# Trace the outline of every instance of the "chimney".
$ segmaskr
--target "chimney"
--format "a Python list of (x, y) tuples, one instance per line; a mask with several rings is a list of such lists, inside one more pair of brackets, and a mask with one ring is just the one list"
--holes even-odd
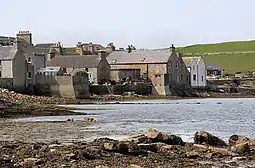
[(127, 49), (128, 53), (131, 53), (132, 51), (132, 49), (130, 45), (129, 44)]
[(175, 51), (175, 48), (173, 43), (170, 48), (170, 51)]
[(85, 55), (85, 52), (83, 47), (82, 42), (78, 42), (78, 44), (76, 46), (75, 53), (81, 55)]
[(98, 55), (100, 59), (106, 59), (107, 55), (108, 55), (107, 52), (103, 51), (99, 51)]
[(17, 37), (16, 39), (13, 43), (14, 48), (15, 48), (19, 51), (23, 51), (24, 47), (24, 45)]
[(115, 47), (113, 43), (108, 43), (107, 48), (106, 46), (106, 51), (109, 53), (113, 52), (114, 50), (115, 52)]
[(26, 41), (27, 43), (32, 45), (33, 44), (32, 41), (32, 34), (28, 31), (19, 31), (16, 35), (16, 36), (18, 39)]
[(91, 54), (95, 54), (95, 52), (94, 45), (91, 43), (89, 43), (88, 46), (88, 52), (89, 50)]

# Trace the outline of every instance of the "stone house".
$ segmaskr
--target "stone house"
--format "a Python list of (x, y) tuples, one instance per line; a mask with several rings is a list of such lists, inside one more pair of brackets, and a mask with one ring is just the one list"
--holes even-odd
[(206, 66), (204, 61), (202, 57), (183, 57), (183, 60), (187, 68), (190, 73), (190, 83), (191, 87), (205, 87), (207, 86), (206, 75)]
[(55, 56), (51, 55), (47, 61), (47, 67), (59, 67), (64, 68), (65, 75), (74, 75), (76, 72), (81, 71), (85, 71), (89, 73), (90, 80), (89, 78), (90, 83), (97, 84), (107, 81), (110, 79), (110, 66), (106, 59), (106, 53), (100, 51), (99, 55), (61, 55)]
[(223, 69), (220, 65), (213, 63), (206, 63), (207, 77), (207, 78), (214, 77), (223, 77), (224, 75), (224, 67)]
[(164, 51), (148, 51), (144, 50), (126, 51), (115, 51), (110, 54), (107, 58), (108, 61), (111, 66), (111, 80), (118, 82), (128, 77), (133, 81), (141, 81), (150, 82), (152, 85), (152, 94), (157, 95), (171, 95), (171, 89), (189, 85), (189, 73), (182, 59), (181, 54), (176, 53), (174, 45), (170, 48), (170, 52)]
[[(23, 48), (24, 48), (23, 43), (18, 40), (17, 40), (10, 46), (0, 47), (0, 64), (1, 68), (0, 75), (1, 81), (0, 85), (3, 87), (15, 90), (17, 92), (25, 92), (28, 84), (28, 82), (33, 76), (33, 72), (28, 72), (28, 67), (27, 60), (26, 60)], [(10, 81), (9, 84), (6, 84), (6, 81)]]

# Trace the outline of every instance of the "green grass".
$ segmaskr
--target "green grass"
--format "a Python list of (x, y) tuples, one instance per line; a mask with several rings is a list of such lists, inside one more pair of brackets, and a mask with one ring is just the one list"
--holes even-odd
[(182, 53), (200, 53), (217, 52), (230, 52), (247, 51), (255, 51), (255, 40), (251, 41), (239, 41), (229, 42), (210, 44), (199, 44), (183, 47), (177, 48), (178, 51)]
[(246, 54), (231, 54), (213, 55), (207, 55), (203, 57), (205, 61), (206, 62), (211, 63), (215, 63), (221, 66), (225, 69), (225, 72), (230, 74), (234, 74), (237, 72), (242, 72), (255, 71), (255, 53), (250, 53)]

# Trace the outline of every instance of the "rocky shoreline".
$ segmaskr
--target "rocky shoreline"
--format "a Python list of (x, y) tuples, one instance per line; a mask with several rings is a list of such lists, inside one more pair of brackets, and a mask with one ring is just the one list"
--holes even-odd
[(226, 167), (255, 167), (255, 141), (243, 136), (234, 135), (230, 137), (228, 142), (225, 142), (219, 138), (207, 132), (201, 131), (196, 132), (194, 136), (194, 143), (184, 143), (181, 138), (175, 135), (162, 133), (154, 129), (150, 129), (147, 134), (141, 134), (121, 141), (105, 138), (96, 139), (91, 142), (63, 143), (56, 142), (46, 143), (41, 143), (11, 142), (0, 142), (0, 162), (1, 168), (10, 168), (14, 167), (18, 168), (31, 167), (45, 168), (62, 167), (74, 167), (78, 168), (83, 167), (94, 168), (120, 168), (124, 167), (131, 168), (165, 168), (169, 167), (184, 168), (201, 167), (199, 168)]

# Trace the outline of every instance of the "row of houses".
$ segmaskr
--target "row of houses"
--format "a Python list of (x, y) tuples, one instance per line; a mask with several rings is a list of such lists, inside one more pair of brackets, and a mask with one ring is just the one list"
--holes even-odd
[[(12, 79), (13, 88), (17, 91), (22, 92), (26, 92), (33, 89), (36, 82), (36, 75), (47, 76), (73, 76), (76, 72), (83, 71), (88, 72), (88, 80), (91, 85), (101, 85), (107, 83), (113, 84), (118, 83), (122, 84), (126, 82), (132, 83), (137, 82), (141, 82), (150, 83), (152, 87), (152, 94), (157, 95), (171, 95), (171, 88), (196, 87), (204, 87), (208, 84), (206, 83), (207, 69), (202, 57), (183, 57), (181, 53), (178, 53), (172, 44), (169, 51), (136, 50), (135, 46), (130, 46), (125, 50), (124, 48), (117, 50), (111, 42), (105, 47), (98, 44), (78, 42), (74, 51), (66, 51), (60, 43), (42, 44), (33, 45), (32, 40), (32, 34), (27, 31), (20, 31), (17, 35), (15, 40), (9, 45), (0, 46), (1, 80), (0, 83), (2, 87), (8, 84), (9, 79)], [(214, 69), (209, 73), (216, 73)]]

